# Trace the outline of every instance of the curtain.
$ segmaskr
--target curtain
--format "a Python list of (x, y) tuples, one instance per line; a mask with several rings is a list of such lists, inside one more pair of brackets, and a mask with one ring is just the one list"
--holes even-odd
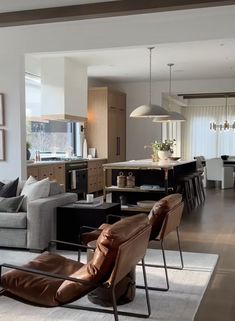
[(187, 121), (182, 124), (182, 158), (187, 159), (192, 159), (193, 157), (201, 155), (208, 159), (209, 158), (219, 157), (224, 154), (229, 155), (235, 155), (235, 130), (231, 129), (227, 130), (210, 130), (210, 123), (215, 122), (218, 124), (225, 122), (226, 118), (231, 125), (235, 120), (235, 105), (229, 104), (231, 105), (227, 105), (227, 118), (226, 115), (226, 109), (225, 105), (209, 106), (189, 106), (182, 109), (182, 113), (185, 117)]

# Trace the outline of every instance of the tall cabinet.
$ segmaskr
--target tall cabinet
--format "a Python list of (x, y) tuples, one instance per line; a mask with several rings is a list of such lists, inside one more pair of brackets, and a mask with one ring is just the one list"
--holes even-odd
[(102, 158), (107, 158), (107, 162), (118, 162), (126, 160), (126, 94), (106, 87), (95, 87), (89, 89), (88, 102), (88, 112), (87, 135), (88, 146), (97, 148), (97, 157)]

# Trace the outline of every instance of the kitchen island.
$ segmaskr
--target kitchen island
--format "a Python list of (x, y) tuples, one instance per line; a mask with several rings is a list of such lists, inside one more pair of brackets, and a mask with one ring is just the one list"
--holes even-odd
[[(182, 177), (188, 174), (196, 171), (196, 160), (183, 160), (173, 161), (169, 160), (165, 161), (154, 162), (150, 159), (146, 159), (144, 160), (134, 160), (116, 163), (108, 163), (103, 165), (104, 177), (104, 199), (106, 199), (106, 193), (112, 193), (112, 202), (123, 202), (122, 210), (123, 209), (130, 211), (135, 211), (140, 210), (136, 204), (138, 201), (149, 200), (157, 200), (168, 194), (176, 191)], [(126, 177), (130, 176), (134, 176), (135, 183), (133, 187), (118, 187), (117, 182), (118, 176), (122, 176)], [(110, 186), (107, 186), (107, 173), (111, 171), (112, 182)], [(149, 211), (149, 208), (144, 210)], [(140, 211), (143, 211), (142, 207)]]

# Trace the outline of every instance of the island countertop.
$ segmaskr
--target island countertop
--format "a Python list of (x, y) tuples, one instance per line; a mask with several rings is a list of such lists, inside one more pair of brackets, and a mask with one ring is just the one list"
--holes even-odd
[(166, 169), (173, 169), (173, 168), (178, 166), (196, 162), (196, 160), (176, 160), (178, 161), (166, 160), (162, 161), (154, 162), (150, 159), (144, 159), (142, 160), (132, 160), (123, 162), (111, 163), (107, 163), (103, 165), (104, 170), (105, 169), (139, 169), (143, 170)]

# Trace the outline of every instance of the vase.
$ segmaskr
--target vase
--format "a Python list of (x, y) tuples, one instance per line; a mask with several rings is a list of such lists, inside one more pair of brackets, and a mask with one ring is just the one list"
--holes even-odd
[(158, 156), (160, 160), (165, 160), (169, 159), (169, 158), (171, 155), (171, 151), (158, 151)]
[(28, 148), (26, 151), (26, 159), (29, 160), (30, 160), (31, 154), (30, 150)]
[(159, 160), (158, 153), (155, 153), (151, 155), (153, 163), (154, 162), (158, 162)]

